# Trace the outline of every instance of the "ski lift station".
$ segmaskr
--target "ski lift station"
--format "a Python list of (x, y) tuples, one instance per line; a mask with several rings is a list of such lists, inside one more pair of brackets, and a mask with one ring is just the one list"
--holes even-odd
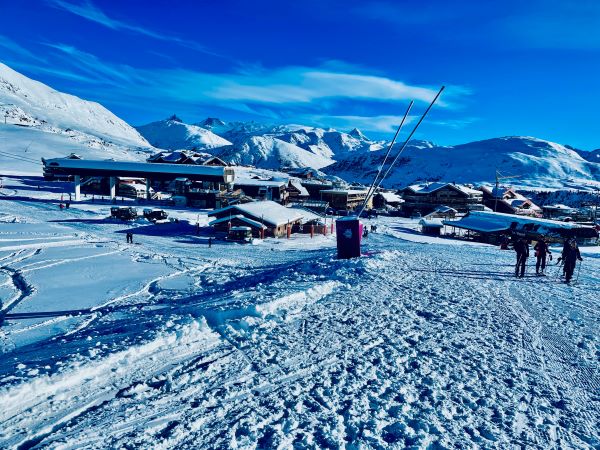
[(171, 180), (183, 177), (193, 181), (211, 182), (221, 184), (232, 184), (235, 179), (235, 173), (233, 167), (175, 164), (138, 162), (103, 160), (89, 160), (70, 158), (57, 158), (53, 159), (42, 159), (45, 177), (66, 176), (72, 176), (74, 180), (74, 187), (75, 201), (81, 201), (81, 176), (109, 177), (110, 187), (110, 197), (113, 201), (116, 197), (117, 177), (142, 178), (146, 180), (146, 190), (147, 198), (149, 197), (152, 180)]

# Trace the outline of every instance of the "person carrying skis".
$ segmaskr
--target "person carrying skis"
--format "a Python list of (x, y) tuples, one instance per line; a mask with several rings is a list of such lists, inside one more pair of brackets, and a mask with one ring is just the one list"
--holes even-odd
[(563, 250), (562, 258), (564, 263), (565, 273), (566, 278), (564, 282), (568, 283), (571, 281), (577, 262), (577, 260), (582, 261), (582, 258), (576, 241), (577, 240), (573, 239), (570, 241), (570, 245)]
[(519, 238), (514, 244), (514, 248), (517, 257), (517, 261), (515, 267), (515, 276), (523, 279), (525, 271), (526, 261), (529, 256), (529, 246), (527, 240), (524, 238)]
[(546, 266), (546, 259), (548, 255), (551, 261), (552, 259), (552, 255), (547, 242), (546, 238), (541, 238), (534, 247), (536, 258), (536, 275), (540, 275), (543, 276)]

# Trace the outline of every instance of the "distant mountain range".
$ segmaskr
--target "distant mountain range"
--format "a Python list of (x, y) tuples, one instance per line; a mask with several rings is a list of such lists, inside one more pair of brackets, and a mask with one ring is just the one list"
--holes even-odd
[[(270, 169), (312, 167), (353, 182), (369, 183), (382, 162), (387, 142), (370, 140), (356, 127), (348, 132), (294, 124), (274, 125), (251, 122), (227, 122), (217, 118), (208, 118), (196, 123), (186, 123), (176, 116), (134, 128), (99, 104), (58, 92), (43, 84), (28, 78), (0, 63), (0, 118), (6, 118), (7, 126), (0, 122), (0, 134), (6, 144), (0, 161), (5, 172), (13, 170), (25, 156), (33, 170), (35, 159), (41, 156), (53, 157), (68, 150), (78, 152), (84, 157), (111, 157), (117, 159), (144, 159), (148, 154), (160, 150), (191, 149), (208, 152), (234, 164)], [(492, 183), (497, 170), (514, 177), (509, 183), (519, 186), (557, 188), (588, 188), (600, 185), (600, 149), (588, 152), (531, 137), (503, 137), (453, 146), (440, 146), (428, 141), (411, 141), (384, 186), (397, 187), (418, 181), (451, 181), (467, 183)], [(392, 156), (400, 148), (396, 143)]]

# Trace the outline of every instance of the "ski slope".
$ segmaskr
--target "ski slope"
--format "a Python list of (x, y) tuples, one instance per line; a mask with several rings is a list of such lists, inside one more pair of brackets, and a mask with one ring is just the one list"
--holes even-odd
[[(593, 448), (599, 446), (599, 312), (597, 298), (600, 263), (596, 249), (585, 250), (578, 283), (568, 287), (560, 282), (554, 265), (545, 279), (529, 275), (521, 281), (511, 276), (514, 254), (489, 246), (422, 237), (407, 224), (391, 218), (377, 218), (378, 230), (365, 240), (365, 256), (357, 260), (337, 261), (333, 237), (293, 235), (292, 239), (270, 239), (248, 246), (217, 241), (208, 249), (206, 234), (195, 235), (195, 221), (206, 224), (206, 212), (172, 210), (171, 215), (182, 219), (179, 224), (157, 225), (105, 221), (110, 204), (85, 202), (62, 212), (57, 207), (59, 193), (69, 185), (53, 184), (32, 193), (27, 189), (30, 178), (6, 178), (0, 205), (0, 294), (6, 319), (0, 328), (0, 447), (5, 448), (292, 448)], [(135, 245), (125, 245), (125, 230), (133, 231)]]
[(0, 112), (10, 118), (12, 123), (17, 123), (27, 126), (35, 126), (52, 127), (68, 130), (73, 129), (117, 144), (135, 147), (149, 147), (148, 142), (131, 126), (98, 103), (84, 100), (72, 95), (59, 92), (42, 83), (28, 78), (0, 62)]

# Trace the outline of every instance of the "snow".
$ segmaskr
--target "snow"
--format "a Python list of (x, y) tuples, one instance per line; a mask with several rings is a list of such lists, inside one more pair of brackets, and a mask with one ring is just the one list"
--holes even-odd
[[(9, 314), (32, 314), (29, 318), (6, 317), (0, 328), (0, 447), (5, 448), (307, 448), (595, 448), (600, 444), (598, 390), (599, 314), (597, 296), (600, 262), (598, 247), (581, 249), (584, 260), (577, 283), (570, 286), (560, 283), (560, 267), (550, 266), (547, 277), (533, 277), (531, 265), (524, 280), (512, 277), (514, 253), (489, 246), (418, 234), (418, 221), (382, 217), (364, 222), (379, 225), (363, 242), (364, 258), (349, 260), (335, 259), (335, 237), (294, 234), (291, 238), (256, 240), (257, 245), (244, 245), (215, 240), (208, 249), (208, 231), (184, 223), (159, 225), (106, 221), (111, 204), (82, 202), (62, 211), (57, 208), (60, 183), (29, 190), (30, 177), (6, 179), (0, 210), (0, 298), (11, 299)], [(170, 216), (207, 224), (207, 211), (167, 209)], [(123, 233), (132, 230), (136, 244), (126, 245)], [(45, 246), (55, 242), (70, 243), (62, 247)]]
[(143, 176), (145, 174), (166, 174), (192, 176), (217, 176), (224, 177), (225, 169), (232, 178), (234, 175), (234, 168), (219, 166), (208, 166), (185, 164), (152, 163), (142, 162), (121, 161), (105, 160), (96, 160), (76, 159), (61, 158), (57, 159), (47, 159), (45, 164), (49, 167), (54, 167), (62, 169), (67, 173), (70, 169), (82, 171), (96, 171), (100, 174), (109, 172), (117, 175), (125, 173), (129, 176)]
[[(448, 147), (425, 145), (419, 141), (411, 141), (387, 179), (382, 183), (386, 187), (403, 187), (407, 185), (425, 182), (449, 182), (477, 184), (489, 184), (494, 182), (497, 169), (504, 174), (511, 175), (510, 184), (520, 188), (556, 189), (560, 188), (579, 189), (591, 189), (600, 187), (600, 164), (585, 160), (577, 152), (559, 144), (531, 137), (511, 136), (480, 141)], [(324, 169), (328, 174), (367, 183), (373, 178), (376, 171), (383, 161), (384, 151), (336, 154), (336, 163)], [(395, 145), (392, 155), (400, 148)]]
[(167, 119), (136, 127), (140, 134), (151, 143), (154, 147), (172, 150), (184, 149), (193, 150), (212, 149), (228, 145), (232, 143), (207, 129), (194, 125), (189, 125), (173, 119)]
[(108, 143), (91, 136), (75, 132), (63, 133), (53, 132), (35, 128), (25, 128), (9, 124), (0, 123), (0, 175), (39, 175), (42, 167), (41, 158), (61, 158), (73, 153), (92, 159), (100, 159), (113, 158), (118, 160), (143, 161), (147, 157), (147, 153), (143, 151), (132, 151), (129, 147)]
[(394, 193), (388, 192), (379, 192), (378, 195), (379, 195), (388, 203), (403, 203), (404, 201), (401, 197)]
[(31, 126), (52, 126), (64, 129), (74, 129), (118, 144), (139, 147), (149, 147), (148, 142), (133, 128), (98, 103), (87, 101), (71, 95), (59, 92), (39, 82), (30, 79), (15, 71), (4, 64), (0, 62), (0, 112), (4, 114), (8, 112), (13, 122)]

